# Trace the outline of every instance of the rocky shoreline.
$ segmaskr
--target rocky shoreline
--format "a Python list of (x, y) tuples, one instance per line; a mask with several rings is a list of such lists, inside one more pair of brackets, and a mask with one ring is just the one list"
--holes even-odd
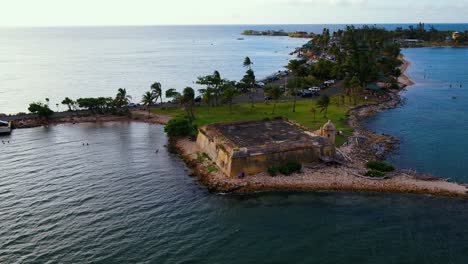
[[(341, 160), (340, 165), (321, 165), (314, 167), (304, 168), (302, 173), (289, 176), (282, 176), (272, 177), (264, 173), (243, 178), (230, 178), (214, 168), (213, 162), (204, 156), (194, 140), (186, 138), (170, 139), (169, 149), (178, 153), (192, 171), (192, 175), (196, 176), (199, 182), (212, 192), (223, 193), (242, 193), (284, 191), (328, 191), (361, 192), (428, 194), (455, 197), (468, 197), (468, 189), (466, 185), (448, 182), (446, 180), (431, 176), (418, 174), (414, 172), (399, 170), (388, 174), (388, 179), (364, 177), (366, 170), (365, 163), (370, 160), (382, 160), (398, 146), (399, 140), (391, 136), (374, 133), (365, 127), (364, 120), (382, 111), (397, 107), (401, 102), (399, 92), (407, 86), (414, 84), (405, 73), (410, 63), (405, 60), (402, 69), (403, 74), (399, 80), (401, 89), (391, 91), (390, 100), (380, 103), (360, 106), (350, 110), (349, 115), (349, 125), (354, 128), (354, 133), (346, 145), (337, 148), (338, 155)], [(132, 110), (128, 116), (77, 114), (69, 113), (50, 119), (47, 126), (65, 123), (102, 122), (127, 122), (134, 121), (161, 124), (166, 124), (172, 117), (149, 113), (141, 110)], [(32, 127), (46, 125), (37, 118), (14, 120), (16, 128)]]
[(212, 171), (208, 169), (213, 161), (200, 159), (201, 152), (196, 143), (188, 139), (181, 139), (173, 140), (172, 145), (177, 152), (193, 171), (193, 175), (197, 176), (200, 183), (213, 192), (222, 193), (242, 193), (284, 191), (331, 191), (354, 192), (402, 193), (413, 194), (425, 194), (454, 197), (468, 197), (468, 189), (466, 185), (452, 183), (440, 178), (428, 175), (422, 175), (412, 171), (398, 170), (388, 175), (388, 179), (364, 177), (366, 162), (370, 160), (381, 160), (397, 148), (399, 140), (392, 136), (378, 134), (366, 128), (364, 124), (364, 120), (382, 111), (394, 108), (401, 104), (401, 98), (398, 93), (406, 87), (415, 84), (405, 73), (410, 63), (402, 58), (404, 62), (402, 69), (403, 73), (399, 80), (401, 89), (391, 91), (389, 101), (361, 106), (350, 110), (349, 124), (356, 130), (351, 138), (350, 143), (337, 149), (343, 161), (342, 165), (328, 166), (324, 165), (313, 168), (304, 168), (302, 173), (289, 176), (282, 176), (272, 177), (264, 173), (239, 179), (227, 177), (218, 171)]

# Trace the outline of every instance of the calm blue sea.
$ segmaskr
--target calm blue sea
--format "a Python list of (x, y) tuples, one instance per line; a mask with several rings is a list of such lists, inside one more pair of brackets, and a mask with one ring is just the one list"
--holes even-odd
[[(75, 27), (53, 28), (0, 28), (0, 113), (15, 113), (26, 110), (30, 102), (50, 98), (53, 108), (67, 96), (73, 98), (92, 96), (113, 96), (120, 87), (127, 88), (135, 102), (139, 102), (143, 93), (148, 90), (153, 82), (158, 81), (162, 83), (163, 89), (174, 88), (181, 90), (187, 86), (198, 87), (193, 83), (198, 76), (210, 74), (215, 70), (219, 71), (224, 78), (239, 80), (246, 70), (242, 67), (243, 57), (251, 56), (257, 77), (264, 77), (284, 67), (291, 58), (288, 54), (308, 40), (283, 37), (271, 37), (241, 36), (240, 34), (244, 29), (275, 30), (321, 32), (324, 27), (336, 30), (346, 25), (237, 25), (235, 26), (152, 26), (130, 27)], [(435, 24), (436, 28), (460, 30), (468, 29), (468, 24)], [(394, 29), (398, 26), (409, 26), (405, 24), (383, 24), (378, 26)], [(236, 40), (241, 37), (245, 40)], [(65, 106), (60, 106), (63, 111)]]
[(223, 195), (210, 193), (196, 182), (178, 156), (167, 152), (164, 146), (168, 142), (161, 126), (142, 123), (106, 123), (102, 124), (69, 124), (49, 127), (17, 130), (10, 136), (0, 138), (11, 142), (0, 145), (0, 263), (169, 263), (300, 263), (399, 264), (466, 263), (468, 258), (468, 200), (425, 196), (346, 193), (262, 193), (250, 195)]
[(390, 134), (401, 139), (400, 148), (388, 160), (402, 168), (416, 169), (421, 172), (445, 177), (457, 181), (468, 183), (468, 165), (466, 153), (468, 146), (467, 134), (468, 128), (468, 70), (466, 66), (468, 59), (468, 48), (422, 48), (420, 49), (407, 49), (402, 52), (412, 64), (408, 71), (409, 76), (417, 83), (401, 93), (404, 99), (404, 103), (401, 107), (381, 113), (368, 121), (369, 128), (378, 132)]
[[(9, 136), (0, 136), (5, 143), (0, 143), (0, 263), (297, 263), (379, 263), (386, 264), (415, 263), (468, 263), (468, 204), (466, 200), (424, 196), (321, 192), (317, 193), (264, 193), (249, 195), (223, 195), (210, 193), (189, 176), (189, 171), (180, 159), (166, 150), (167, 139), (162, 126), (139, 123), (106, 123), (102, 124), (72, 124), (17, 130)], [(305, 40), (282, 38), (247, 38), (243, 41), (236, 40), (240, 31), (246, 28), (321, 31), (322, 25), (305, 26), (130, 27), (102, 28), (0, 29), (0, 112), (24, 111), (28, 102), (49, 96), (53, 102), (64, 97), (110, 95), (118, 87), (126, 87), (137, 99), (153, 80), (161, 81), (165, 87), (190, 85), (195, 77), (218, 69), (227, 78), (238, 78), (243, 73), (242, 58), (247, 55), (253, 58), (258, 75), (265, 75), (280, 68), (289, 57), (287, 53)], [(465, 64), (468, 58), (467, 49), (414, 49), (403, 51), (413, 65), (408, 72), (417, 84), (403, 93), (406, 105), (380, 114), (368, 122), (370, 127), (402, 138), (401, 149), (390, 160), (403, 167), (415, 168), (466, 182), (466, 146), (468, 85)]]

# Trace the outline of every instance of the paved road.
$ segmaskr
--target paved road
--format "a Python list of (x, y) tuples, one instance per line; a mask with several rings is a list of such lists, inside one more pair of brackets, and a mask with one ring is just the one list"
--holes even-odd
[[(321, 91), (320, 94), (325, 94), (331, 97), (336, 95), (342, 92), (343, 91), (342, 80), (334, 85)], [(265, 97), (263, 89), (259, 88), (258, 88), (253, 96), (254, 100), (254, 102), (263, 102), (265, 101)], [(250, 99), (249, 94), (244, 94), (237, 97), (232, 101), (235, 103), (245, 103), (250, 102)], [(295, 99), (300, 100), (311, 100), (316, 99), (320, 96), (316, 96), (305, 98), (299, 96)], [(291, 97), (285, 96), (280, 99), (280, 101), (291, 101), (294, 99)], [(280, 83), (284, 83), (284, 80), (279, 80), (272, 83), (270, 84), (279, 85)]]

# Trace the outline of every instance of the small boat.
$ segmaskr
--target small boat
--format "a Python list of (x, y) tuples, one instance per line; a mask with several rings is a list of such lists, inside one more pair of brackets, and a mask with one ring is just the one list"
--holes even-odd
[(0, 134), (7, 134), (11, 133), (11, 122), (1, 121), (0, 119)]
[(237, 40), (244, 40), (244, 38), (237, 38)]

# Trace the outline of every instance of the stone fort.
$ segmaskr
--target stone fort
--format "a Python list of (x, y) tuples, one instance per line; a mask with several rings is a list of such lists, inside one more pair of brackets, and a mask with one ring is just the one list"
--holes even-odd
[(318, 131), (314, 133), (291, 121), (283, 118), (276, 119), (231, 123), (221, 123), (208, 125), (200, 128), (197, 138), (197, 145), (214, 161), (224, 174), (230, 177), (235, 177), (241, 174), (251, 175), (267, 171), (268, 167), (284, 161), (292, 160), (297, 161), (304, 165), (314, 165), (324, 161), (334, 160), (335, 154), (335, 144), (336, 128), (330, 120)]

